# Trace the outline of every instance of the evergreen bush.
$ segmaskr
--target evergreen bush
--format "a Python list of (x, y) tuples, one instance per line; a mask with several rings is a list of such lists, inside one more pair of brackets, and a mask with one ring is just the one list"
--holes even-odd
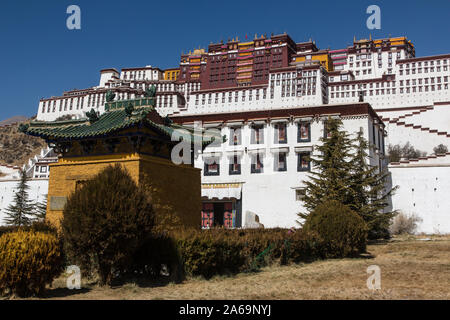
[(307, 217), (303, 227), (306, 232), (316, 232), (321, 239), (325, 242), (328, 247), (327, 251), (327, 257), (345, 257), (360, 253), (365, 252), (367, 239), (367, 225), (361, 217), (347, 206), (335, 200), (329, 200), (317, 206)]
[(38, 295), (43, 293), (46, 284), (50, 284), (56, 276), (61, 273), (63, 260), (60, 243), (55, 235), (49, 233), (20, 230), (6, 233), (0, 237), (0, 292), (24, 297), (35, 294)]
[(63, 212), (62, 229), (65, 248), (69, 260), (80, 266), (84, 274), (98, 274), (102, 285), (110, 284), (115, 276), (129, 272), (133, 264), (133, 257), (137, 251), (151, 235), (154, 222), (154, 216), (150, 197), (144, 189), (136, 184), (126, 170), (119, 165), (107, 167), (85, 183), (69, 196)]

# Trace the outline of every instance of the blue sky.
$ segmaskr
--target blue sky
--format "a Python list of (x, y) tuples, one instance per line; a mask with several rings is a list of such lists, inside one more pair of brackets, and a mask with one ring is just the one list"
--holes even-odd
[[(374, 1), (356, 0), (334, 1), (252, 1), (248, 0), (206, 1), (187, 1), (89, 0), (43, 0), (39, 1), (3, 0), (0, 4), (0, 121), (15, 115), (33, 116), (36, 112), (39, 98), (60, 95), (65, 90), (86, 88), (98, 84), (100, 69), (110, 67), (120, 68), (150, 65), (166, 68), (178, 66), (180, 54), (194, 48), (205, 47), (211, 42), (216, 42), (237, 36), (241, 39), (252, 38), (255, 33), (268, 35), (286, 32), (297, 42), (313, 39), (320, 48), (341, 48), (351, 44), (354, 35), (358, 38), (395, 36), (405, 35), (415, 43), (417, 56), (450, 53), (450, 0), (418, 1)], [(81, 30), (67, 30), (66, 25), (66, 9), (71, 3), (81, 7)], [(381, 7), (381, 30), (368, 30), (366, 26), (366, 9), (371, 3)]]

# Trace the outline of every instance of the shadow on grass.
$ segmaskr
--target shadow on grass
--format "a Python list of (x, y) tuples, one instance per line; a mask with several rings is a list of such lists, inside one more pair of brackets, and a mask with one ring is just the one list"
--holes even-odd
[(119, 288), (128, 285), (135, 285), (141, 288), (151, 288), (162, 287), (166, 286), (170, 284), (178, 284), (183, 281), (175, 281), (170, 277), (156, 277), (137, 276), (135, 277), (127, 277), (116, 279), (114, 279), (111, 285), (111, 289)]
[(376, 240), (369, 240), (367, 244), (370, 245), (386, 245), (394, 241), (394, 239), (378, 239)]
[(80, 294), (84, 294), (89, 292), (92, 290), (89, 288), (74, 289), (62, 288), (50, 288), (45, 291), (46, 292), (39, 297), (42, 298), (61, 298), (73, 296)]
[(369, 252), (365, 252), (367, 253), (362, 253), (357, 256), (356, 256), (353, 258), (360, 259), (373, 259), (377, 256), (375, 256)]

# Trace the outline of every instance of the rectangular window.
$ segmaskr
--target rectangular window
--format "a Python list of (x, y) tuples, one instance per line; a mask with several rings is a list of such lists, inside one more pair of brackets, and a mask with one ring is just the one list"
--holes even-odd
[(285, 152), (281, 152), (279, 153), (275, 153), (274, 156), (274, 171), (287, 171), (287, 155)]
[(230, 145), (241, 145), (241, 128), (239, 127), (230, 127)]
[(208, 158), (210, 159), (205, 159), (204, 170), (204, 176), (216, 176), (220, 175), (219, 159), (215, 158)]
[(296, 189), (295, 191), (296, 201), (303, 201), (304, 198), (306, 194), (306, 189), (302, 188), (303, 189)]
[(275, 124), (275, 130), (274, 143), (277, 144), (286, 144), (287, 142), (287, 127), (286, 123), (277, 123), (279, 124)]
[(235, 155), (231, 157), (230, 156), (229, 173), (231, 175), (240, 175), (241, 173), (241, 166), (240, 157), (236, 155)]
[(259, 153), (252, 155), (251, 160), (251, 173), (262, 173), (263, 171), (263, 162), (262, 155)]
[(302, 121), (298, 123), (298, 142), (309, 142), (311, 141), (310, 122), (308, 122)]
[(300, 152), (297, 154), (298, 160), (297, 172), (298, 171), (310, 171), (310, 152)]
[(330, 138), (331, 136), (331, 131), (330, 133), (328, 129), (328, 125), (329, 125), (327, 121), (324, 121), (324, 138)]
[(251, 129), (251, 143), (254, 144), (263, 144), (264, 142), (264, 126), (262, 125), (253, 125)]

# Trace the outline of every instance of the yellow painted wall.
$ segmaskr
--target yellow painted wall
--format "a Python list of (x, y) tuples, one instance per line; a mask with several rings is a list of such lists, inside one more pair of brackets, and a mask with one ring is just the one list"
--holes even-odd
[(77, 181), (83, 181), (91, 178), (101, 170), (108, 166), (118, 163), (128, 170), (133, 179), (138, 183), (150, 183), (154, 188), (152, 195), (161, 206), (171, 206), (185, 226), (200, 227), (201, 221), (201, 194), (200, 169), (196, 169), (189, 166), (177, 166), (167, 159), (137, 154), (117, 154), (112, 156), (73, 157), (61, 158), (57, 163), (49, 165), (51, 172), (49, 182), (47, 214), (48, 221), (58, 227), (64, 211), (52, 209), (52, 197), (67, 197), (75, 190)]
[[(395, 38), (389, 38), (391, 45), (404, 45), (409, 43), (412, 47), (414, 47), (413, 43), (410, 41), (405, 37), (399, 37)], [(382, 43), (382, 39), (378, 39), (373, 41), (376, 47), (381, 47)]]
[[(333, 66), (332, 61), (329, 55), (325, 53), (326, 54), (315, 54), (317, 55), (312, 54), (311, 56), (311, 60), (313, 60), (320, 61), (321, 65), (326, 68), (327, 71), (331, 71), (333, 70)], [(296, 57), (296, 62), (299, 62), (306, 61), (306, 56), (302, 56), (300, 57)]]
[(168, 69), (164, 71), (164, 80), (170, 80), (174, 81), (177, 80), (180, 71), (178, 70), (180, 69)]
[(154, 199), (154, 203), (160, 206), (170, 206), (172, 212), (180, 218), (182, 225), (198, 228), (201, 228), (201, 170), (193, 167), (182, 165), (176, 165), (169, 161), (152, 157), (144, 157), (140, 164), (140, 181), (151, 188)]

